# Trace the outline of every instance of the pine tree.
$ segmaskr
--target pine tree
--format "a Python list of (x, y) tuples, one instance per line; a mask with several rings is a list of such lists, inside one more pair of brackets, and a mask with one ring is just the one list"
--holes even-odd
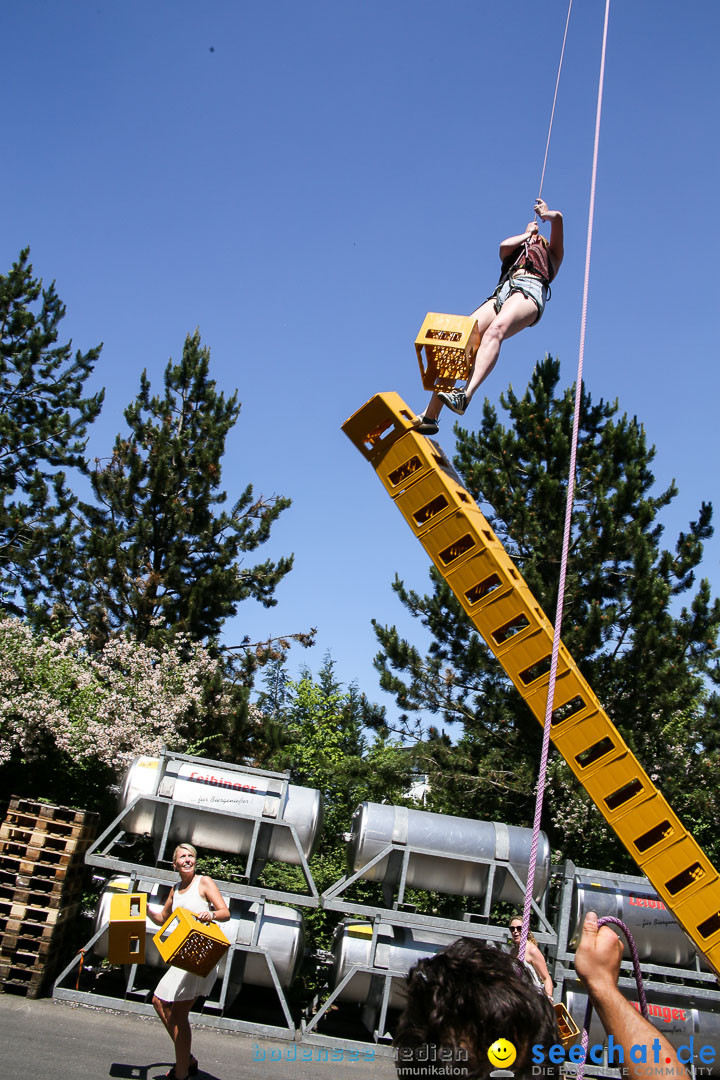
[[(583, 391), (579, 436), (577, 487), (563, 621), (563, 641), (628, 743), (678, 811), (708, 834), (717, 814), (714, 797), (699, 807), (695, 785), (705, 786), (717, 772), (718, 699), (711, 686), (719, 681), (720, 600), (712, 599), (708, 582), (694, 580), (706, 539), (712, 534), (710, 505), (705, 503), (671, 550), (662, 548), (659, 516), (677, 494), (674, 483), (657, 493), (651, 466), (654, 453), (637, 418), (618, 415), (618, 403), (596, 403)], [(431, 800), (436, 809), (523, 824), (531, 822), (541, 729), (438, 573), (431, 568), (432, 593), (422, 596), (397, 579), (393, 587), (404, 604), (428, 629), (433, 639), (425, 657), (392, 627), (375, 626), (383, 650), (376, 660), (383, 687), (393, 692), (406, 715), (426, 711), (451, 724), (450, 735), (415, 724), (433, 786)], [(511, 388), (499, 399), (510, 421), (506, 427), (486, 400), (478, 433), (458, 428), (456, 466), (551, 622), (555, 615), (575, 388), (558, 392), (559, 364), (549, 356), (535, 370), (525, 395), (518, 397)], [(559, 759), (551, 767), (551, 797), (545, 822), (556, 848), (589, 865), (627, 864), (623, 853)]]
[(73, 511), (75, 500), (66, 483), (66, 469), (85, 471), (84, 452), (87, 428), (100, 412), (104, 393), (83, 397), (83, 388), (99, 356), (101, 346), (73, 355), (71, 342), (58, 346), (59, 325), (66, 312), (53, 284), (44, 290), (29, 261), (29, 249), (24, 249), (6, 277), (0, 274), (0, 610), (17, 615), (28, 615), (40, 622), (72, 568), (77, 527)]
[(274, 588), (292, 566), (292, 556), (245, 567), (240, 558), (267, 541), (272, 524), (289, 504), (289, 498), (256, 496), (250, 483), (230, 510), (220, 510), (227, 497), (222, 487), (221, 463), (227, 434), (240, 415), (236, 393), (226, 399), (209, 374), (209, 352), (196, 332), (186, 338), (181, 361), (166, 365), (163, 396), (152, 396), (147, 374), (143, 372), (138, 398), (124, 411), (130, 433), (117, 436), (110, 462), (96, 462), (91, 478), (96, 503), (82, 505), (85, 523), (78, 578), (65, 589), (64, 600), (70, 618), (87, 629), (97, 645), (120, 630), (139, 640), (155, 644), (181, 631), (193, 640), (214, 639), (242, 600), (253, 597), (265, 606), (275, 605)]

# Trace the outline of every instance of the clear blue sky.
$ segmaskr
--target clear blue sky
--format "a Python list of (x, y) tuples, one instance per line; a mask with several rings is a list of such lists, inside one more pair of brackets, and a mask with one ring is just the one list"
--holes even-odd
[[(416, 409), (424, 402), (412, 343), (427, 311), (468, 312), (491, 291), (497, 276), (497, 244), (529, 221), (539, 179), (566, 10), (566, 0), (516, 0), (512, 5), (466, 0), (326, 0), (250, 2), (27, 0), (4, 5), (0, 20), (0, 64), (4, 106), (0, 273), (29, 243), (36, 273), (56, 283), (69, 311), (63, 329), (80, 349), (105, 342), (93, 385), (107, 387), (106, 407), (91, 436), (90, 454), (107, 457), (144, 367), (158, 388), (168, 357), (178, 358), (186, 333), (199, 326), (219, 385), (243, 401), (242, 416), (229, 442), (223, 480), (232, 498), (251, 480), (257, 491), (294, 499), (259, 558), (295, 552), (296, 564), (269, 611), (247, 601), (227, 628), (227, 643), (318, 626), (314, 651), (293, 650), (291, 667), (318, 666), (329, 649), (339, 676), (387, 704), (371, 665), (376, 646), (370, 619), (393, 622), (422, 641), (389, 588), (396, 570), (417, 590), (427, 583), (427, 559), (372, 471), (339, 429), (343, 421), (377, 391), (396, 390)], [(665, 519), (669, 540), (694, 517), (701, 499), (717, 500), (719, 385), (713, 225), (717, 213), (718, 167), (717, 108), (720, 4), (705, 0), (683, 7), (668, 0), (612, 0), (585, 364), (586, 381), (594, 397), (619, 398), (622, 410), (640, 417), (657, 449), (657, 483), (676, 479), (681, 493)], [(509, 382), (522, 389), (546, 350), (560, 357), (564, 382), (572, 382), (577, 360), (590, 169), (604, 1), (579, 0), (573, 13), (544, 193), (566, 216), (566, 258), (543, 322), (507, 344), (485, 391), (494, 401)], [(720, 542), (711, 542), (703, 569), (718, 591)], [(452, 453), (451, 424), (446, 419), (440, 441)]]

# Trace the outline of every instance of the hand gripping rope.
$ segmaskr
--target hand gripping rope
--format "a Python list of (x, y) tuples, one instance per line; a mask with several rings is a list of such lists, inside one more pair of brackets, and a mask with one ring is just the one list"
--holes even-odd
[(542, 811), (549, 751), (549, 744), (558, 662), (574, 495), (579, 421), (581, 400), (591, 251), (594, 216), (597, 167), (610, 0), (606, 0), (596, 114), (595, 131), (587, 235), (578, 364), (575, 388), (575, 399), (564, 530), (552, 653), (539, 773), (536, 792), (536, 803), (526, 889), (525, 893), (519, 959), (524, 960), (528, 935)]
[[(628, 927), (618, 918), (611, 916), (606, 916), (598, 920), (598, 927), (608, 924), (612, 924), (618, 926), (626, 936), (630, 950), (637, 987), (640, 1011), (644, 1018), (648, 1020), (648, 1007), (643, 982), (638, 952), (634, 940)], [(585, 1063), (589, 1041), (589, 1030), (593, 1007), (589, 996), (583, 1023), (583, 1029), (580, 1044), (584, 1053), (583, 1059), (579, 1062), (575, 1080), (583, 1080)]]

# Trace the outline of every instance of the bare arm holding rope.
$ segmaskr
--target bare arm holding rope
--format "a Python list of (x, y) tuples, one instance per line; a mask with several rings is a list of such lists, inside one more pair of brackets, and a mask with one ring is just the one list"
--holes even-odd
[[(624, 1069), (631, 1080), (648, 1080), (650, 1064), (655, 1064), (658, 1077), (686, 1080), (688, 1073), (678, 1059), (675, 1050), (665, 1037), (622, 995), (617, 985), (623, 951), (622, 942), (609, 926), (598, 927), (598, 918), (594, 912), (588, 912), (584, 922), (582, 938), (575, 957), (575, 970), (586, 985), (593, 1004), (607, 1033), (624, 1049)], [(632, 1046), (647, 1046), (646, 1063), (632, 1062), (630, 1052)]]

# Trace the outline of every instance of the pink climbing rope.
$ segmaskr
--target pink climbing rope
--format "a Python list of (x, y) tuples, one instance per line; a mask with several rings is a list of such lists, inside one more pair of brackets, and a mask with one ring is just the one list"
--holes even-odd
[(606, 0), (597, 105), (587, 235), (578, 365), (575, 392), (575, 401), (564, 530), (552, 653), (539, 773), (537, 784), (536, 803), (526, 889), (524, 900), (522, 929), (518, 955), (520, 960), (524, 960), (529, 928), (540, 828), (545, 786), (559, 651), (574, 495), (578, 436), (581, 400), (591, 252), (594, 216), (597, 167), (610, 0)]
[(555, 112), (556, 105), (566, 43), (573, 0), (569, 0), (569, 3), (560, 57), (548, 130), (544, 158), (542, 167), (541, 176), (537, 198), (540, 199), (542, 194), (547, 162)]

